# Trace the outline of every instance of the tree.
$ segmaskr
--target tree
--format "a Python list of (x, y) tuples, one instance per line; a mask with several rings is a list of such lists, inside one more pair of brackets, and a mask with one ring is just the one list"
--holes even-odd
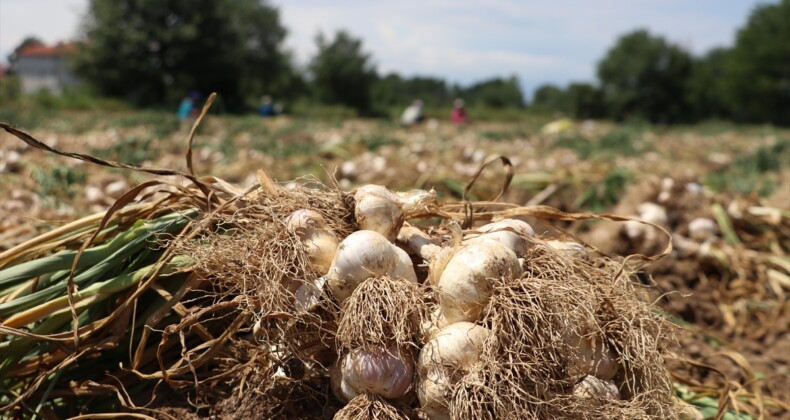
[(18, 56), (19, 52), (28, 47), (33, 46), (42, 46), (45, 44), (38, 37), (32, 36), (27, 36), (13, 51), (12, 53), (7, 56), (9, 63), (13, 64), (16, 60)]
[(370, 54), (363, 51), (362, 41), (342, 30), (337, 32), (331, 41), (321, 33), (317, 35), (316, 40), (318, 51), (309, 64), (309, 70), (312, 77), (313, 88), (319, 100), (325, 103), (337, 103), (351, 107), (363, 114), (371, 113), (371, 88), (377, 76)]
[(691, 57), (687, 52), (678, 46), (669, 43), (661, 37), (652, 36), (645, 30), (638, 30), (621, 37), (598, 65), (598, 74), (606, 106), (610, 116), (619, 119), (631, 117), (638, 117), (657, 122), (676, 122), (690, 119), (686, 88), (691, 70)]
[(556, 112), (568, 112), (567, 94), (560, 88), (551, 84), (544, 84), (536, 89), (532, 103), (532, 106), (542, 110)]
[(140, 106), (172, 104), (190, 90), (206, 93), (216, 90), (229, 110), (238, 111), (253, 104), (264, 93), (277, 95), (287, 93), (295, 82), (289, 58), (281, 47), (287, 32), (280, 23), (278, 10), (259, 0), (91, 0), (81, 28), (85, 41), (77, 57), (77, 73), (105, 94), (126, 99)]
[(596, 87), (590, 84), (584, 83), (571, 83), (567, 89), (566, 94), (566, 98), (568, 113), (575, 118), (580, 119), (603, 118), (605, 115), (602, 92)]
[(408, 78), (403, 78), (396, 73), (391, 73), (384, 77), (377, 79), (372, 86), (372, 100), (375, 107), (380, 108), (387, 108), (395, 106), (404, 106), (410, 103), (415, 99), (422, 99), (427, 106), (448, 106), (451, 100), (450, 92), (446, 82), (442, 79), (433, 77), (419, 76)]
[(776, 4), (763, 4), (753, 10), (745, 27), (739, 30), (735, 45), (729, 55), (723, 72), (726, 101), (734, 117), (739, 120), (753, 122), (770, 122), (786, 125), (790, 124), (790, 0), (784, 0)]
[(728, 104), (725, 75), (732, 51), (721, 47), (708, 52), (705, 56), (694, 60), (688, 87), (688, 101), (695, 119), (720, 118), (727, 118), (732, 115), (731, 108)]
[(524, 104), (523, 96), (518, 79), (515, 75), (505, 79), (499, 78), (493, 78), (476, 83), (464, 90), (462, 94), (466, 97), (468, 102), (478, 105), (496, 108), (522, 108)]

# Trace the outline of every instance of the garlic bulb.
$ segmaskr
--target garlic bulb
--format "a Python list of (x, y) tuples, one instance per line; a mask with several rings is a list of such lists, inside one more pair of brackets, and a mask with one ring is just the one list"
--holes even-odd
[[(624, 229), (627, 236), (632, 240), (638, 240), (648, 246), (654, 245), (659, 238), (659, 234), (655, 228), (635, 221), (627, 221), (624, 225)], [(638, 206), (638, 219), (661, 226), (666, 226), (668, 222), (668, 217), (665, 209), (661, 206), (657, 204), (649, 202), (645, 202)]]
[(703, 217), (698, 217), (689, 222), (688, 226), (690, 237), (695, 240), (702, 241), (715, 236), (717, 229), (716, 223), (711, 219)]
[(433, 242), (432, 239), (418, 228), (413, 226), (405, 226), (400, 229), (397, 238), (398, 242), (405, 244), (412, 252), (422, 257), (426, 261), (432, 261), (440, 251), (441, 247)]
[(430, 310), (427, 317), (420, 323), (420, 335), (423, 341), (426, 342), (433, 338), (441, 329), (448, 325), (440, 307), (436, 306), (433, 310)]
[(363, 281), (372, 277), (387, 275), (416, 283), (417, 279), (410, 259), (407, 253), (390, 242), (383, 236), (375, 231), (363, 230), (352, 233), (341, 242), (331, 266), (327, 275), (327, 283), (334, 296), (341, 302), (350, 296), (354, 289)]
[(432, 208), (437, 204), (435, 191), (414, 190), (403, 192), (395, 193), (379, 185), (370, 184), (359, 188), (354, 195), (356, 203), (355, 210), (355, 218), (360, 229), (376, 231), (387, 237), (390, 241), (394, 241), (403, 223), (404, 219), (430, 213)]
[(451, 378), (459, 376), (454, 373), (468, 371), (478, 359), (486, 340), (491, 335), (491, 331), (484, 327), (468, 322), (459, 322), (444, 327), (422, 348), (417, 362), (419, 379), (418, 388), (418, 397), (422, 410), (432, 419), (444, 419), (449, 418), (448, 399), (452, 384)]
[(611, 348), (607, 345), (603, 341), (599, 335), (595, 333), (588, 333), (581, 335), (574, 332), (570, 332), (566, 334), (566, 342), (573, 350), (573, 354), (569, 360), (568, 373), (571, 376), (586, 375), (593, 375), (597, 378), (607, 380), (614, 377), (619, 369), (619, 365), (617, 361), (617, 356)]
[(401, 226), (404, 220), (404, 215), (401, 205), (401, 198), (396, 194), (384, 187), (372, 184), (363, 186), (355, 192), (354, 197), (356, 202), (355, 209), (355, 218), (361, 230), (369, 230), (377, 232), (381, 234), (391, 241), (394, 241)]
[(393, 399), (401, 397), (409, 390), (413, 377), (413, 359), (409, 351), (398, 351), (397, 347), (393, 345), (386, 348), (375, 348), (369, 352), (359, 348), (347, 354), (343, 360), (341, 368), (342, 375), (341, 388), (344, 380), (350, 390), (358, 394), (365, 393), (370, 393)]
[[(330, 368), (330, 385), (335, 397), (344, 402), (347, 403), (358, 395), (348, 384), (343, 375), (341, 367), (342, 362), (338, 362)], [(342, 357), (340, 361), (344, 360)]]
[(620, 394), (619, 390), (614, 382), (610, 380), (604, 380), (588, 375), (580, 382), (575, 385), (572, 392), (576, 396), (582, 398), (603, 398), (613, 400), (620, 400)]
[(563, 240), (547, 240), (546, 243), (551, 248), (568, 257), (580, 258), (585, 257), (589, 254), (588, 253), (584, 245), (576, 242)]
[(313, 210), (305, 209), (301, 209), (292, 213), (286, 220), (287, 227), (299, 237), (304, 247), (310, 261), (314, 268), (322, 274), (326, 274), (334, 258), (338, 246), (338, 242), (336, 237), (326, 225), (325, 220), (321, 214)]
[(421, 375), (421, 379), (418, 384), (417, 393), (420, 404), (420, 409), (427, 415), (430, 420), (450, 420), (448, 401), (447, 400), (451, 385), (450, 380), (444, 370), (437, 368), (429, 368)]
[(307, 311), (311, 310), (317, 306), (326, 283), (326, 276), (313, 280), (315, 281), (307, 281), (299, 286), (294, 295), (294, 306), (297, 311)]
[(506, 246), (516, 253), (517, 256), (523, 256), (529, 244), (525, 238), (530, 237), (535, 235), (534, 231), (529, 224), (523, 221), (515, 219), (504, 219), (499, 221), (487, 224), (477, 229), (475, 233), (467, 234), (464, 238), (464, 244), (478, 243), (487, 240), (491, 240), (499, 242)]
[(466, 245), (455, 253), (444, 268), (436, 286), (439, 304), (446, 319), (450, 324), (461, 321), (472, 321), (477, 319), (492, 293), (488, 279), (506, 276), (515, 277), (521, 276), (522, 270), (516, 255), (511, 249), (496, 241), (483, 241), (483, 242)]

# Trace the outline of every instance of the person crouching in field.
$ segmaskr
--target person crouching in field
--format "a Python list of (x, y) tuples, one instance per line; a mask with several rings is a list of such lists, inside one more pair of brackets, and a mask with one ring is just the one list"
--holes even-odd
[(408, 127), (416, 124), (422, 122), (424, 118), (423, 109), (423, 102), (419, 99), (415, 99), (410, 106), (405, 109), (401, 117), (401, 125)]
[(275, 116), (279, 113), (276, 106), (273, 102), (271, 97), (268, 95), (264, 95), (261, 100), (261, 104), (258, 109), (258, 113), (260, 116), (267, 117)]
[(454, 100), (453, 108), (451, 112), (450, 117), (451, 122), (457, 125), (463, 125), (467, 123), (467, 112), (466, 114), (464, 99), (458, 98)]

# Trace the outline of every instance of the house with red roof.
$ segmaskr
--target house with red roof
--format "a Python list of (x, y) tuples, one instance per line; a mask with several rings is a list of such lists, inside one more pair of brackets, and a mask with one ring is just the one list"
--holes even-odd
[(13, 63), (13, 71), (20, 79), (23, 93), (32, 93), (43, 90), (47, 90), (55, 94), (61, 94), (65, 88), (78, 86), (79, 80), (72, 71), (70, 63), (70, 56), (76, 51), (77, 45), (73, 43), (59, 43), (53, 46), (49, 46), (35, 43), (27, 46), (16, 52), (16, 56)]

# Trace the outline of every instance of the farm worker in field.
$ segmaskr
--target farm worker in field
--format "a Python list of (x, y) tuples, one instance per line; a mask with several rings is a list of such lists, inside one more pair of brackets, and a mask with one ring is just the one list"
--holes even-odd
[(401, 124), (404, 126), (411, 126), (420, 122), (424, 119), (423, 110), (423, 102), (419, 99), (415, 99), (410, 106), (405, 109), (401, 117)]
[(197, 117), (199, 114), (199, 110), (195, 106), (200, 99), (200, 92), (192, 90), (180, 103), (177, 112), (177, 116), (180, 121), (184, 121), (188, 118), (193, 117)]
[(261, 100), (261, 104), (258, 109), (258, 114), (264, 117), (274, 116), (278, 114), (277, 110), (272, 100), (271, 96), (267, 95), (264, 95)]
[(187, 95), (180, 103), (177, 112), (177, 118), (181, 121), (185, 121), (191, 115), (194, 105), (193, 99)]
[(457, 125), (464, 125), (467, 121), (467, 113), (466, 113), (464, 100), (460, 98), (454, 99), (453, 108), (450, 116), (451, 122)]

